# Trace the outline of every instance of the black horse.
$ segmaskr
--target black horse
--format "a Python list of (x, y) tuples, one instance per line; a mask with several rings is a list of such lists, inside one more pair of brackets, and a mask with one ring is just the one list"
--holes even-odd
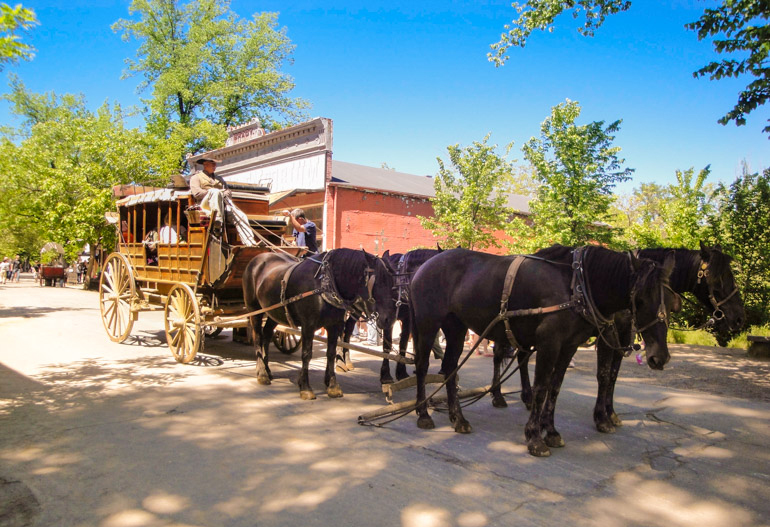
[[(410, 334), (410, 322), (408, 306), (409, 298), (409, 285), (411, 277), (422, 264), (430, 258), (443, 251), (439, 246), (437, 249), (417, 249), (404, 253), (393, 253), (387, 258), (391, 268), (395, 270), (393, 294), (393, 302), (395, 306), (395, 317), (390, 317), (385, 313), (378, 313), (377, 320), (377, 326), (382, 329), (383, 345), (383, 351), (389, 354), (392, 350), (392, 331), (397, 320), (401, 322), (401, 337), (399, 343), (399, 355), (405, 357)], [(353, 366), (349, 359), (349, 352), (343, 348), (337, 355), (337, 369), (341, 371), (352, 370)], [(381, 384), (389, 384), (394, 382), (390, 370), (389, 359), (384, 358), (381, 366), (380, 377)], [(357, 318), (352, 316), (347, 319), (343, 336), (343, 341), (349, 343)], [(406, 366), (403, 362), (398, 362), (396, 368), (396, 379), (401, 380), (408, 377)], [(439, 344), (434, 349), (434, 355), (438, 356), (442, 351)]]
[(343, 327), (345, 313), (351, 311), (364, 316), (371, 316), (375, 311), (393, 319), (395, 315), (395, 306), (392, 300), (393, 272), (386, 261), (363, 251), (341, 248), (317, 255), (299, 262), (277, 253), (264, 253), (257, 256), (248, 264), (243, 276), (244, 301), (250, 312), (273, 306), (263, 327), (263, 314), (252, 315), (249, 319), (255, 340), (257, 360), (257, 379), (260, 384), (269, 385), (272, 377), (268, 363), (268, 347), (276, 324), (302, 327), (302, 367), (298, 382), (301, 399), (315, 399), (308, 378), (308, 365), (312, 355), (313, 335), (321, 327), (327, 330), (328, 340), (325, 382), (328, 397), (339, 397), (343, 395), (334, 371), (334, 360), (337, 341)]
[[(550, 455), (549, 447), (559, 447), (565, 445), (554, 425), (554, 410), (566, 369), (579, 344), (598, 332), (597, 324), (618, 311), (630, 308), (648, 346), (648, 362), (652, 368), (662, 368), (669, 358), (666, 341), (667, 319), (671, 310), (678, 307), (678, 296), (666, 286), (674, 263), (673, 254), (662, 267), (651, 261), (597, 247), (572, 248), (556, 246), (539, 252), (535, 257), (498, 256), (461, 249), (446, 251), (432, 258), (419, 269), (411, 281), (411, 308), (416, 365), (418, 427), (433, 428), (433, 422), (428, 413), (425, 398), (425, 383), (431, 346), (439, 328), (446, 335), (446, 350), (442, 367), (446, 373), (449, 414), (456, 432), (468, 433), (472, 428), (462, 414), (457, 395), (456, 376), (452, 375), (462, 351), (465, 335), (469, 328), (481, 336), (490, 328), (484, 336), (498, 344), (509, 344), (518, 349), (537, 349), (534, 402), (525, 433), (528, 449), (533, 456)], [(515, 259), (520, 263), (517, 271), (511, 272)]]
[[(670, 282), (672, 289), (680, 294), (687, 292), (692, 293), (708, 310), (712, 310), (711, 319), (718, 325), (723, 325), (731, 331), (737, 331), (743, 325), (745, 318), (744, 308), (730, 266), (731, 258), (723, 253), (720, 246), (708, 247), (701, 242), (700, 251), (681, 249), (674, 249), (675, 265)], [(619, 346), (613, 346), (611, 341), (599, 340), (597, 344), (597, 370), (598, 390), (594, 413), (594, 420), (596, 427), (600, 432), (611, 433), (622, 423), (613, 408), (614, 389), (624, 352), (617, 348), (629, 346), (633, 339), (630, 320), (628, 314), (618, 313), (615, 320), (620, 339)], [(645, 249), (637, 252), (638, 256), (661, 262), (672, 249)], [(527, 389), (531, 390), (528, 377), (524, 378), (525, 368), (522, 368), (522, 398), (524, 398), (525, 380)]]

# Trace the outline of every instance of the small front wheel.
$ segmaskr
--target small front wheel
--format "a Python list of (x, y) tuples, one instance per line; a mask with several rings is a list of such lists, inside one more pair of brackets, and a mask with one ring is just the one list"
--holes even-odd
[(189, 363), (194, 360), (198, 352), (202, 350), (204, 337), (201, 327), (201, 318), (198, 300), (190, 287), (185, 284), (175, 284), (169, 292), (164, 309), (165, 319), (165, 327), (168, 345), (175, 359), (181, 363)]

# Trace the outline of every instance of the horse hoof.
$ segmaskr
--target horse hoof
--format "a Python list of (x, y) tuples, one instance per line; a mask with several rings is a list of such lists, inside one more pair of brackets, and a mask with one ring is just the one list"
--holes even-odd
[(553, 434), (547, 434), (544, 439), (546, 445), (552, 448), (560, 448), (565, 446), (565, 443), (559, 433)]
[(269, 376), (258, 376), (257, 378), (258, 384), (263, 385), (269, 385), (271, 384), (271, 380)]
[(348, 370), (349, 371), (353, 371), (355, 368), (354, 363), (353, 365), (352, 361), (348, 361), (347, 363), (346, 361), (346, 367)]
[(529, 442), (527, 446), (529, 452), (532, 456), (539, 457), (547, 457), (551, 455), (550, 451), (546, 444), (540, 439)]
[(316, 396), (313, 391), (307, 390), (303, 390), (301, 391), (300, 392), (300, 396), (302, 400), (312, 400), (316, 399)]
[(622, 421), (619, 417), (615, 412), (613, 412), (610, 417), (611, 420), (613, 425), (617, 427), (624, 425)]
[(600, 433), (611, 434), (616, 432), (616, 429), (611, 422), (596, 422), (596, 428)]
[(338, 364), (337, 363), (335, 370), (338, 373), (345, 373), (348, 371), (346, 367), (344, 365)]
[(386, 378), (381, 378), (380, 381), (382, 385), (391, 384), (395, 383), (394, 382), (391, 376)]
[(338, 386), (334, 386), (336, 387), (331, 387), (327, 388), (327, 393), (328, 397), (333, 398), (339, 398), (343, 397), (343, 393), (342, 389)]
[(435, 425), (431, 417), (427, 416), (423, 416), (425, 417), (419, 417), (417, 422), (418, 428), (423, 429), (434, 429)]
[(493, 407), (498, 408), (506, 408), (508, 405), (504, 398), (502, 396), (498, 397), (493, 397), (492, 402)]
[(465, 419), (461, 419), (456, 422), (454, 427), (455, 433), (468, 434), (472, 432), (472, 428), (469, 422)]

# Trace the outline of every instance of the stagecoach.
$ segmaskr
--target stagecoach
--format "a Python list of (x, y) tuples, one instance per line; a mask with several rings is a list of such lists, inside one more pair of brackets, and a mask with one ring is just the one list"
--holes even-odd
[[(108, 255), (104, 262), (99, 287), (100, 310), (105, 330), (112, 341), (123, 342), (129, 337), (134, 323), (142, 312), (163, 310), (167, 343), (175, 359), (182, 363), (190, 363), (203, 348), (205, 337), (218, 334), (222, 329), (247, 326), (241, 280), (243, 270), (255, 255), (268, 251), (279, 251), (292, 257), (300, 256), (306, 249), (288, 244), (285, 238), (286, 222), (284, 218), (269, 215), (268, 187), (232, 184), (233, 201), (247, 216), (258, 240), (257, 246), (247, 246), (242, 243), (235, 228), (226, 221), (217, 222), (198, 207), (188, 188), (184, 187), (155, 189), (127, 196), (117, 201), (117, 214), (112, 214), (110, 220), (116, 225), (118, 236), (116, 251)], [(288, 332), (278, 331), (273, 341), (283, 353), (293, 353), (299, 347), (299, 338)]]
[[(278, 252), (298, 259), (307, 249), (290, 244), (287, 238), (287, 223), (285, 217), (269, 215), (269, 188), (250, 184), (230, 183), (234, 204), (245, 213), (258, 241), (257, 246), (247, 246), (242, 243), (235, 227), (226, 221), (218, 222), (199, 208), (182, 178), (177, 178), (175, 188), (156, 189), (129, 195), (117, 201), (117, 212), (108, 214), (108, 220), (116, 226), (118, 237), (117, 249), (105, 258), (99, 284), (100, 311), (105, 330), (112, 341), (123, 342), (129, 337), (134, 323), (142, 312), (163, 311), (168, 346), (177, 362), (191, 363), (204, 346), (205, 338), (215, 336), (226, 328), (247, 328), (249, 314), (243, 300), (242, 277), (248, 263), (259, 253)], [(294, 328), (279, 325), (271, 341), (284, 354), (294, 353), (301, 345), (300, 332)], [(413, 360), (353, 344), (340, 342), (339, 346), (375, 356), (409, 363)], [(325, 342), (325, 337), (315, 335), (314, 340)]]

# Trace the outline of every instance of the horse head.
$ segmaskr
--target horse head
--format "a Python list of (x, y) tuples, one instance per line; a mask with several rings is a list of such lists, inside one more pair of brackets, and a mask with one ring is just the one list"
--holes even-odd
[(667, 343), (668, 322), (672, 311), (677, 311), (681, 309), (681, 297), (671, 289), (669, 283), (675, 264), (675, 256), (672, 251), (666, 257), (662, 265), (647, 259), (639, 259), (632, 255), (631, 261), (635, 276), (631, 296), (633, 322), (645, 341), (647, 360), (649, 367), (653, 369), (662, 370), (670, 358)]
[(392, 292), (394, 284), (394, 276), (396, 272), (391, 264), (389, 251), (385, 251), (381, 258), (363, 251), (367, 265), (366, 289), (367, 307), (367, 316), (377, 314), (377, 324), (380, 328), (384, 328), (386, 324), (394, 323), (396, 315), (396, 307), (393, 301)]
[(745, 321), (745, 314), (743, 304), (730, 265), (732, 258), (724, 253), (719, 245), (708, 247), (701, 240), (699, 254), (702, 261), (698, 270), (698, 283), (695, 294), (704, 304), (711, 305), (714, 309), (712, 317), (716, 323), (725, 323), (730, 331), (738, 331)]

